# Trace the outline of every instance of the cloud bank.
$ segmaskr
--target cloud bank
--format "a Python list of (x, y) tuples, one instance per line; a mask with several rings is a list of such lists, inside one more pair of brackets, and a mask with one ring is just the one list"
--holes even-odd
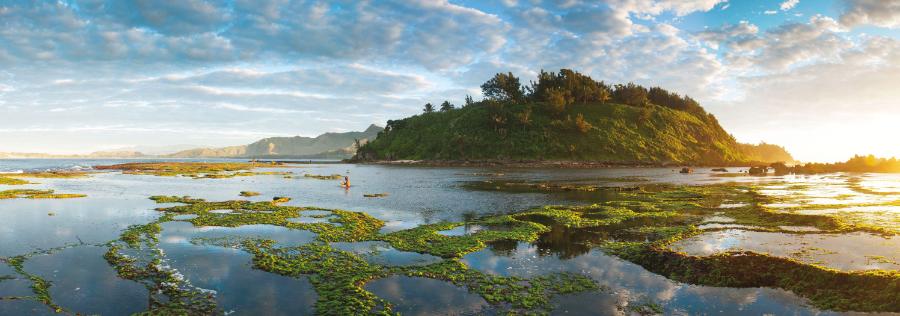
[[(151, 145), (172, 144), (233, 145), (272, 135), (314, 135), (322, 132), (355, 130), (419, 112), (421, 104), (448, 99), (458, 104), (466, 94), (479, 95), (478, 85), (494, 73), (512, 71), (528, 80), (540, 69), (574, 68), (606, 81), (659, 85), (699, 99), (739, 140), (783, 143), (805, 160), (841, 160), (855, 151), (897, 156), (882, 144), (852, 140), (895, 125), (883, 118), (900, 118), (899, 93), (889, 85), (898, 81), (897, 30), (900, 25), (900, 6), (892, 1), (838, 0), (839, 15), (827, 16), (803, 8), (815, 4), (795, 0), (773, 1), (764, 7), (803, 13), (809, 18), (767, 23), (716, 15), (736, 8), (724, 0), (657, 0), (448, 2), (439, 0), (387, 1), (188, 0), (165, 3), (141, 0), (74, 0), (66, 1), (9, 1), (0, 3), (0, 112), (0, 151), (86, 152), (116, 145)], [(812, 131), (827, 141), (812, 144), (805, 133)], [(832, 128), (855, 121), (867, 128)], [(874, 36), (859, 30), (873, 28), (883, 30)], [(702, 27), (690, 23), (697, 20), (708, 22)], [(848, 152), (833, 151), (842, 145)]]

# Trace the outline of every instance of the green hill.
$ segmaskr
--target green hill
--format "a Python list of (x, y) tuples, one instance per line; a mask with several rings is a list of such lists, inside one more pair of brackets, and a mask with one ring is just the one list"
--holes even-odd
[(349, 150), (351, 153), (346, 156), (352, 155), (352, 149), (347, 149), (353, 147), (355, 141), (359, 140), (364, 142), (375, 137), (383, 129), (373, 124), (368, 127), (365, 131), (359, 132), (331, 133), (325, 133), (314, 138), (297, 136), (293, 137), (275, 137), (263, 139), (248, 145), (244, 156), (251, 157), (274, 157), (297, 156), (307, 156), (323, 154), (331, 152), (336, 153), (342, 150)]
[(263, 139), (247, 145), (234, 146), (218, 148), (199, 148), (180, 151), (162, 157), (179, 158), (212, 158), (216, 157), (231, 158), (262, 158), (266, 159), (281, 158), (334, 158), (339, 159), (351, 157), (355, 152), (355, 142), (358, 140), (363, 143), (375, 138), (378, 133), (384, 129), (375, 125), (370, 125), (364, 132), (325, 133), (313, 138), (300, 136), (288, 137), (272, 137)]
[(768, 144), (763, 142), (755, 145), (751, 144), (739, 144), (741, 150), (747, 157), (750, 161), (769, 162), (774, 162), (795, 163), (796, 161), (789, 152), (788, 153), (784, 147), (772, 144)]
[(518, 79), (511, 75), (499, 74), (482, 87), (489, 99), (479, 102), (466, 101), (469, 105), (456, 109), (447, 103), (438, 111), (428, 104), (425, 113), (399, 120), (390, 121), (377, 138), (360, 149), (358, 158), (372, 160), (571, 160), (622, 163), (735, 164), (759, 159), (760, 155), (751, 156), (742, 145), (723, 129), (713, 115), (706, 113), (694, 100), (657, 88), (646, 89), (633, 84), (608, 87), (576, 72), (562, 70), (559, 74), (542, 72), (542, 80), (528, 88), (518, 87)]

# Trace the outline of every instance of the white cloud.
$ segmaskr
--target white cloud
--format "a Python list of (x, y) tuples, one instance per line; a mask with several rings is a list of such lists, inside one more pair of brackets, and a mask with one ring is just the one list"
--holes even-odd
[(863, 24), (867, 24), (884, 27), (893, 28), (900, 27), (900, 2), (889, 0), (843, 0), (844, 4), (847, 8), (840, 18), (841, 23), (848, 26), (854, 26)]
[(786, 0), (780, 4), (780, 8), (782, 11), (786, 11), (791, 9), (795, 7), (799, 2), (801, 0)]
[(843, 49), (833, 61), (806, 65), (787, 73), (774, 73), (740, 78), (741, 88), (747, 92), (746, 98), (736, 102), (717, 105), (712, 109), (725, 109), (719, 116), (723, 123), (747, 141), (778, 139), (797, 155), (799, 159), (809, 161), (836, 161), (844, 159), (853, 153), (863, 154), (872, 153), (885, 156), (900, 156), (895, 146), (884, 143), (883, 135), (900, 133), (895, 121), (900, 115), (900, 107), (895, 106), (900, 93), (894, 86), (900, 79), (900, 42), (887, 38), (870, 38), (857, 45)]

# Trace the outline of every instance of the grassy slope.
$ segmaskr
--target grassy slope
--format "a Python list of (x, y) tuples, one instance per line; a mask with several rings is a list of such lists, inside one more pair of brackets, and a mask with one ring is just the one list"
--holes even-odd
[[(391, 132), (382, 133), (370, 146), (379, 158), (408, 159), (470, 159), (575, 160), (617, 162), (675, 163), (684, 162), (715, 164), (740, 161), (745, 159), (733, 138), (712, 119), (653, 105), (648, 122), (640, 122), (641, 108), (618, 104), (588, 104), (571, 106), (562, 117), (562, 125), (550, 123), (556, 119), (537, 108), (533, 109), (530, 127), (517, 122), (514, 115), (509, 115), (508, 131), (505, 137), (490, 125), (488, 110), (481, 106), (472, 106), (457, 110), (417, 115), (401, 120)], [(583, 114), (586, 121), (594, 126), (586, 134), (571, 128), (572, 123), (564, 121), (567, 115), (574, 119), (578, 113)], [(510, 113), (520, 113), (527, 105), (507, 106)]]

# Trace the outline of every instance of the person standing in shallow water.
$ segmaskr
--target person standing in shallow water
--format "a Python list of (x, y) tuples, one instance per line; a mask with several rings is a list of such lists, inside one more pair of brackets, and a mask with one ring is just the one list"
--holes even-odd
[(341, 182), (341, 186), (345, 188), (349, 188), (350, 186), (349, 178), (348, 176), (344, 176), (344, 180)]

